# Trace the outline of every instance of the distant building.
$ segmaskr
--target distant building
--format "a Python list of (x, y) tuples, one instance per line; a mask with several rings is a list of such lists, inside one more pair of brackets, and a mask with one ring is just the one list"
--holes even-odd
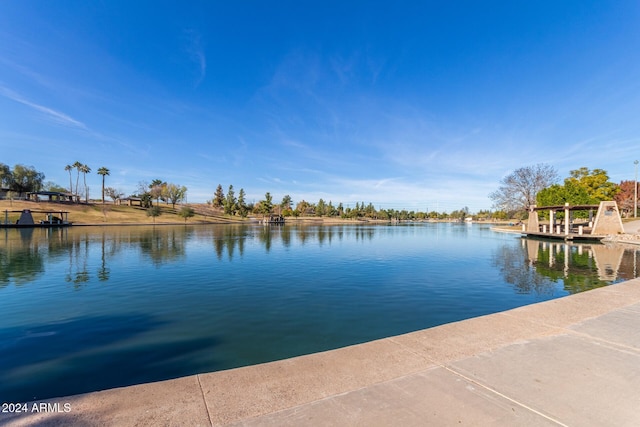
[(117, 199), (116, 201), (116, 205), (119, 205), (126, 204), (130, 206), (134, 206), (134, 205), (138, 206), (142, 206), (142, 198), (136, 197), (126, 197), (128, 198)]
[(38, 202), (43, 201), (46, 197), (46, 201), (51, 202), (69, 202), (78, 201), (78, 197), (70, 193), (65, 192), (47, 191), (41, 191), (37, 192), (33, 192), (27, 193), (27, 200), (35, 201)]

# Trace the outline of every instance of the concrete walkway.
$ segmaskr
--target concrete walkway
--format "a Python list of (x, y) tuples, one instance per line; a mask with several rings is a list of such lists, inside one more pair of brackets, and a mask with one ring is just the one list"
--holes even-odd
[(75, 425), (80, 426), (190, 426), (231, 425), (254, 426), (426, 426), (472, 425), (477, 426), (640, 426), (640, 278), (627, 282), (543, 303), (332, 351), (249, 367), (51, 400), (46, 412), (32, 412), (32, 403), (25, 414), (0, 414), (0, 425), (13, 426)]
[(630, 234), (639, 234), (640, 232), (640, 220), (635, 220), (633, 221), (627, 222), (623, 224), (623, 226), (625, 233)]

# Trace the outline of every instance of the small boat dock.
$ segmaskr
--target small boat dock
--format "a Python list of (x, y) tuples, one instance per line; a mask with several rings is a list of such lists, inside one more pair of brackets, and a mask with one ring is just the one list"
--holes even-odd
[[(36, 228), (59, 227), (63, 227), (73, 225), (68, 219), (69, 211), (35, 210), (25, 209), (23, 210), (5, 210), (4, 215), (0, 224), (0, 228)], [(17, 214), (16, 213), (20, 214), (19, 218), (14, 223), (10, 218), (10, 214)], [(34, 220), (33, 214), (35, 214), (41, 219), (37, 220)], [(11, 215), (14, 219), (16, 215)]]
[(260, 222), (261, 224), (266, 225), (284, 225), (285, 223), (285, 218), (281, 215), (271, 215), (267, 218), (263, 218)]
[[(576, 240), (594, 240), (599, 241), (610, 235), (623, 234), (624, 230), (616, 201), (604, 201), (597, 205), (572, 205), (568, 204), (557, 206), (530, 206), (528, 223), (523, 224), (522, 236), (569, 241)], [(549, 213), (549, 224), (540, 224), (538, 212)], [(573, 214), (576, 212), (587, 212), (581, 218)], [(597, 212), (594, 218), (594, 211)]]

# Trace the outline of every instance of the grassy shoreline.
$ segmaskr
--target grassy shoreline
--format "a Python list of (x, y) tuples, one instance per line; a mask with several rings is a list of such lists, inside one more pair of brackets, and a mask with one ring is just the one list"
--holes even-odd
[[(174, 208), (170, 205), (164, 204), (159, 204), (162, 214), (154, 219), (147, 215), (147, 209), (137, 206), (116, 205), (112, 203), (93, 203), (85, 204), (18, 201), (0, 200), (0, 222), (4, 222), (4, 210), (19, 212), (9, 212), (9, 222), (14, 224), (20, 215), (19, 210), (28, 209), (33, 211), (34, 221), (38, 222), (44, 218), (44, 214), (37, 213), (37, 211), (69, 211), (68, 219), (75, 226), (114, 226), (137, 225), (185, 225), (185, 220), (177, 214), (183, 206), (188, 206), (195, 210), (195, 215), (186, 221), (186, 225), (227, 224), (252, 224), (261, 219), (260, 215), (244, 218), (227, 216), (220, 210), (214, 209), (206, 204), (197, 204), (179, 205)], [(350, 219), (330, 217), (287, 217), (286, 223), (292, 225), (298, 224), (305, 225), (358, 224), (388, 224), (388, 220), (364, 219)], [(494, 222), (488, 221), (483, 223), (495, 225), (501, 225), (505, 222)], [(452, 222), (450, 221), (437, 221), (441, 222)]]
[[(169, 205), (160, 204), (161, 215), (155, 218), (148, 216), (145, 208), (133, 206), (116, 205), (112, 203), (91, 203), (87, 204), (57, 203), (22, 201), (12, 201), (1, 200), (0, 205), (0, 221), (4, 221), (4, 211), (20, 211), (24, 209), (29, 209), (33, 211), (33, 217), (36, 222), (44, 218), (44, 214), (36, 212), (46, 210), (55, 212), (67, 211), (69, 220), (74, 225), (82, 226), (89, 225), (103, 226), (108, 225), (155, 225), (184, 224), (184, 219), (177, 214), (182, 206), (178, 206), (174, 209)], [(195, 216), (187, 220), (187, 224), (194, 224), (201, 223), (206, 224), (243, 222), (241, 220), (219, 215), (206, 209), (206, 205), (190, 205), (196, 212)], [(19, 212), (9, 213), (9, 221), (14, 223), (19, 216)]]

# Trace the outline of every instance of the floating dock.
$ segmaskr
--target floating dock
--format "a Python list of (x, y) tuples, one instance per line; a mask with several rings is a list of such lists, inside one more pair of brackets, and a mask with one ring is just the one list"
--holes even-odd
[(267, 218), (263, 218), (260, 222), (261, 224), (266, 225), (284, 225), (285, 223), (285, 218), (281, 215), (271, 215)]
[(600, 241), (608, 236), (606, 235), (582, 234), (575, 233), (563, 234), (555, 234), (540, 232), (530, 232), (526, 231), (521, 234), (526, 237), (530, 237), (543, 239), (547, 239), (567, 241)]

